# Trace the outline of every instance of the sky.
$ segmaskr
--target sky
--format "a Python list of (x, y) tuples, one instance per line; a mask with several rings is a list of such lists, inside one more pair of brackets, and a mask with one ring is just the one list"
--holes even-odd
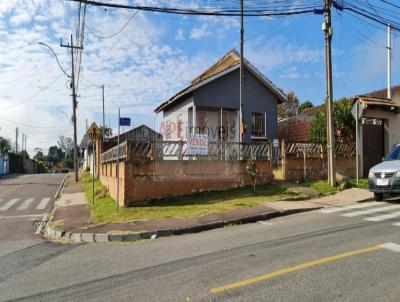
[[(86, 128), (86, 119), (89, 125), (94, 121), (100, 125), (102, 121), (102, 100), (101, 85), (105, 84), (105, 123), (116, 130), (118, 107), (122, 116), (131, 117), (134, 127), (143, 124), (156, 128), (161, 117), (153, 114), (154, 109), (188, 84), (193, 79), (232, 48), (239, 50), (239, 17), (182, 16), (88, 6), (87, 10), (82, 67), (79, 81), (77, 118), (79, 143)], [(46, 43), (54, 49), (64, 70), (70, 72), (70, 55), (67, 49), (60, 47), (60, 38), (66, 44), (74, 30), (74, 21), (78, 4), (65, 0), (0, 0), (0, 135), (15, 141), (16, 126), (19, 128), (19, 146), (23, 132), (27, 137), (27, 150), (33, 157), (35, 148), (40, 147), (46, 152), (49, 146), (57, 144), (57, 138), (61, 135), (72, 137), (73, 129), (71, 123), (72, 101), (67, 77), (60, 69), (53, 53), (39, 42)], [(258, 17), (245, 17), (244, 56), (276, 85), (285, 92), (294, 91), (301, 101), (310, 100), (316, 105), (321, 104), (325, 96), (325, 70), (324, 37), (321, 27), (323, 20), (321, 15), (311, 14), (276, 18)], [(334, 98), (349, 97), (386, 87), (386, 27), (371, 25), (347, 12), (333, 11), (333, 76)], [(393, 69), (392, 84), (400, 83), (398, 37), (393, 35)], [(127, 0), (105, 0), (105, 2), (151, 5), (164, 5), (166, 1), (148, 0), (133, 1)], [(210, 5), (210, 1), (192, 0), (183, 2), (188, 6)], [(131, 17), (133, 18), (120, 33), (110, 38), (105, 38), (119, 32)], [(175, 0), (168, 5), (181, 5), (180, 0)], [(240, 2), (233, 0), (228, 2), (235, 4)]]

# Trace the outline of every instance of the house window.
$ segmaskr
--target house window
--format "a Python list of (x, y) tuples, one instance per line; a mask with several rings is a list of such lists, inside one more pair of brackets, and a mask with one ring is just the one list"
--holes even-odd
[(263, 113), (252, 113), (252, 136), (257, 137), (262, 137), (266, 136), (266, 125), (265, 114)]

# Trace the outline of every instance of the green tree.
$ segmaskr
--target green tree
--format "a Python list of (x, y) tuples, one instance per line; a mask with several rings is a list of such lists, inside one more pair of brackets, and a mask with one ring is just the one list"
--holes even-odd
[(34, 155), (33, 159), (34, 159), (41, 162), (44, 161), (45, 158), (43, 152), (41, 151), (36, 151), (38, 152)]
[[(334, 127), (335, 141), (342, 143), (348, 143), (354, 141), (355, 133), (355, 121), (352, 115), (351, 111), (353, 103), (352, 104), (352, 99), (346, 98), (342, 98), (334, 102), (333, 114), (334, 116)], [(326, 110), (317, 113), (312, 122), (310, 130), (310, 141), (317, 143), (327, 143), (327, 121)]]
[(303, 101), (305, 102), (301, 103), (298, 109), (299, 113), (305, 110), (305, 109), (314, 107), (314, 106), (312, 102), (307, 100), (308, 101)]
[(11, 144), (10, 140), (9, 140), (5, 138), (0, 136), (0, 154), (4, 154), (8, 153), (11, 149)]

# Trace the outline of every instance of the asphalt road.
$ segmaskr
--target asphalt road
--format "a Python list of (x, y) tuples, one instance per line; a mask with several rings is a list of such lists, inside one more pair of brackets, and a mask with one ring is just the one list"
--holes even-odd
[(130, 243), (110, 244), (71, 244), (63, 245), (41, 241), (26, 248), (0, 255), (0, 300), (51, 301), (399, 301), (400, 295), (400, 246), (386, 243), (400, 244), (400, 226), (395, 225), (400, 219), (400, 203), (370, 203), (360, 208), (348, 209), (344, 208), (329, 212), (316, 211), (279, 218), (269, 221), (224, 228), (201, 233)]
[(31, 175), (27, 174), (0, 180), (0, 256), (5, 254), (37, 243), (42, 241), (39, 237), (34, 235), (37, 227), (32, 224), (36, 220), (41, 220), (43, 216), (49, 212), (53, 205), (54, 201), (54, 197), (65, 175), (59, 174), (41, 174)]

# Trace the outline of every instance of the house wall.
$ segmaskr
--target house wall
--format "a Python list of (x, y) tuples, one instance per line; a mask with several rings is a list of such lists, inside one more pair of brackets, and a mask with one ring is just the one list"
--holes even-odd
[[(244, 75), (244, 98), (243, 119), (247, 126), (247, 131), (244, 136), (244, 142), (251, 142), (251, 112), (267, 113), (267, 138), (272, 139), (277, 138), (277, 97), (266, 87), (249, 71), (245, 70)], [(232, 109), (238, 110), (240, 102), (240, 74), (239, 69), (237, 69), (201, 87), (194, 91), (194, 99), (196, 106), (199, 106)]]
[(161, 132), (164, 140), (187, 140), (187, 131), (190, 125), (189, 118), (189, 110), (193, 105), (193, 97), (189, 97), (184, 101), (168, 110), (163, 111), (163, 120), (161, 126)]
[(363, 113), (363, 117), (370, 118), (374, 118), (381, 119), (385, 120), (385, 134), (384, 138), (385, 142), (385, 153), (388, 153), (394, 145), (400, 143), (400, 115), (391, 112), (376, 110), (365, 109)]

